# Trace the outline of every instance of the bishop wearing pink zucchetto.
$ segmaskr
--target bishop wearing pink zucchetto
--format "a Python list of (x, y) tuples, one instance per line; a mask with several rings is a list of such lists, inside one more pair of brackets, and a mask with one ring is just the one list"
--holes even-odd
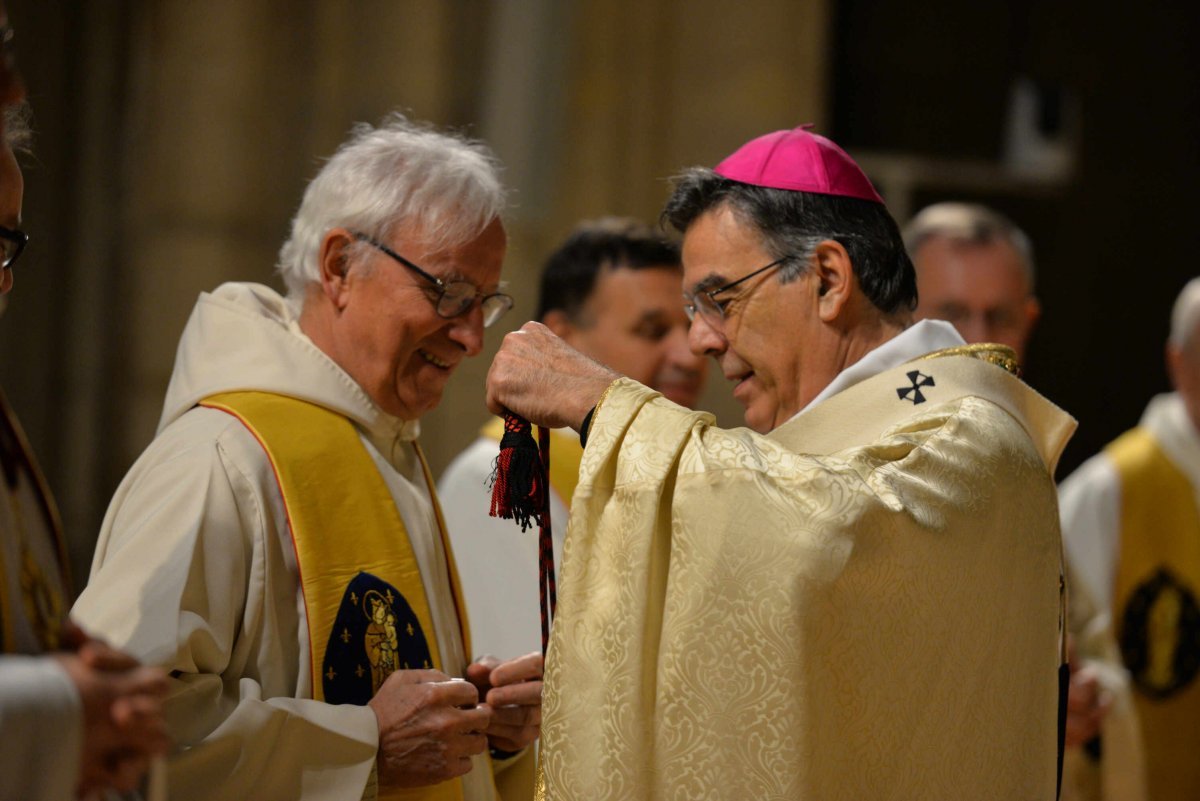
[(711, 415), (686, 409), (582, 356), (535, 322), (507, 335), (487, 378), (488, 403), (543, 425), (576, 429), (586, 444), (570, 519), (544, 698), (541, 793), (544, 799), (690, 799), (1053, 798), (1056, 781), (1062, 609), (1054, 466), (1076, 423), (1016, 378), (1013, 352), (1001, 346), (966, 345), (949, 324), (913, 321), (917, 285), (896, 224), (867, 177), (839, 146), (803, 127), (753, 138), (713, 169), (693, 168), (679, 174), (662, 218), (683, 235), (682, 303), (691, 320), (689, 344), (694, 353), (711, 356), (745, 410), (745, 428), (718, 429)]

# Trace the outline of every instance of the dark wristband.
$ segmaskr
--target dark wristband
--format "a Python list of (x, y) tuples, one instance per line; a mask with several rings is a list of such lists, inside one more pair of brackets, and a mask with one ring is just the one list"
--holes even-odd
[(584, 417), (579, 430), (579, 436), (581, 447), (586, 447), (588, 433), (593, 416), (596, 410), (597, 406), (593, 406)]
[(489, 749), (489, 753), (492, 759), (498, 761), (508, 760), (522, 753), (522, 751), (507, 751), (494, 747)]

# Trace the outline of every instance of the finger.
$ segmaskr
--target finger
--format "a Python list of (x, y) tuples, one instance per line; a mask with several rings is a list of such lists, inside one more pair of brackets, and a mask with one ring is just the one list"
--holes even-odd
[(500, 687), (511, 684), (542, 678), (544, 670), (544, 662), (542, 654), (537, 651), (499, 664), (492, 670), (490, 681), (493, 687)]
[(449, 681), (450, 677), (438, 670), (432, 669), (416, 669), (412, 670), (396, 670), (385, 680), (384, 687), (388, 684), (404, 684), (437, 683)]
[(95, 670), (114, 671), (131, 670), (140, 666), (139, 661), (132, 656), (116, 649), (101, 640), (92, 638), (79, 647), (79, 654), (84, 663)]
[(468, 707), (473, 710), (479, 701), (479, 692), (475, 685), (466, 679), (452, 678), (444, 681), (433, 683), (430, 688), (433, 693), (433, 702), (440, 705), (458, 707)]
[(491, 688), (490, 679), (490, 675), (492, 670), (499, 661), (490, 657), (486, 657), (481, 660), (467, 666), (466, 673), (466, 678), (479, 689), (480, 695), (485, 695), (487, 691)]
[(459, 756), (469, 756), (482, 753), (488, 748), (489, 742), (488, 736), (483, 731), (473, 732), (456, 735), (448, 745), (452, 753)]
[(489, 733), (488, 740), (490, 747), (509, 752), (518, 752), (530, 745), (538, 738), (538, 729), (515, 730), (510, 734), (499, 734)]
[(532, 706), (540, 706), (541, 702), (543, 685), (543, 681), (529, 681), (500, 687), (495, 687), (488, 692), (485, 700), (491, 706), (499, 708), (511, 705)]
[(488, 729), (490, 735), (500, 729), (511, 731), (529, 727), (539, 727), (541, 722), (541, 708), (537, 706), (511, 706), (493, 709), (492, 719)]
[(457, 733), (479, 733), (486, 732), (490, 725), (494, 710), (486, 704), (480, 704), (470, 708), (456, 709), (457, 716), (454, 721), (453, 728)]
[(486, 654), (479, 657), (468, 666), (468, 670), (475, 668), (485, 669), (489, 671), (493, 670), (497, 667), (502, 664), (502, 660), (490, 654)]
[(140, 695), (157, 698), (165, 698), (169, 691), (169, 683), (166, 672), (159, 668), (149, 667), (138, 667), (128, 673), (121, 691), (126, 695)]

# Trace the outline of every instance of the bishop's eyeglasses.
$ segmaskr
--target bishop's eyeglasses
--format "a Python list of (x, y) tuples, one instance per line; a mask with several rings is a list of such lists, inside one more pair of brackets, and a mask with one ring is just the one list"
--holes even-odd
[(702, 290), (692, 293), (684, 293), (684, 308), (689, 320), (693, 320), (698, 311), (709, 323), (722, 324), (725, 319), (725, 306), (733, 299), (718, 300), (716, 296), (730, 290), (746, 281), (795, 257), (790, 254), (769, 263), (736, 280), (713, 289)]
[(427, 272), (386, 245), (372, 237), (360, 232), (352, 232), (356, 239), (366, 242), (432, 284), (438, 294), (435, 304), (436, 313), (443, 318), (449, 319), (460, 316), (468, 311), (476, 299), (480, 299), (484, 327), (489, 327), (500, 319), (514, 304), (513, 298), (505, 293), (482, 293), (470, 282), (461, 280), (445, 281)]
[(22, 231), (0, 226), (0, 245), (3, 249), (3, 257), (2, 268), (9, 268), (15, 263), (23, 251), (29, 239), (28, 235)]

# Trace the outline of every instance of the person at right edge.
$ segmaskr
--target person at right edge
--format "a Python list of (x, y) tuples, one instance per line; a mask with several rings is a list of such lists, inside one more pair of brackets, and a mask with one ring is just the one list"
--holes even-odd
[(1165, 362), (1175, 391), (1152, 398), (1137, 427), (1123, 434), (1080, 467), (1062, 483), (1060, 497), (1064, 541), (1071, 564), (1102, 612), (1110, 615), (1121, 658), (1130, 675), (1144, 754), (1147, 797), (1156, 801), (1180, 801), (1200, 798), (1200, 604), (1200, 371), (1200, 277), (1186, 284), (1174, 304)]
[(917, 283), (896, 224), (865, 175), (835, 143), (799, 128), (759, 136), (712, 169), (696, 168), (679, 177), (663, 218), (683, 234), (684, 290), (692, 352), (713, 356), (744, 408), (747, 428), (720, 429), (711, 415), (683, 408), (577, 353), (537, 322), (507, 335), (488, 373), (488, 408), (511, 410), (538, 425), (574, 427), (586, 441), (573, 504), (544, 694), (541, 797), (548, 799), (1051, 799), (1056, 791), (1064, 599), (1054, 466), (1076, 423), (1016, 378), (1011, 348), (967, 344), (946, 322), (912, 320)]

